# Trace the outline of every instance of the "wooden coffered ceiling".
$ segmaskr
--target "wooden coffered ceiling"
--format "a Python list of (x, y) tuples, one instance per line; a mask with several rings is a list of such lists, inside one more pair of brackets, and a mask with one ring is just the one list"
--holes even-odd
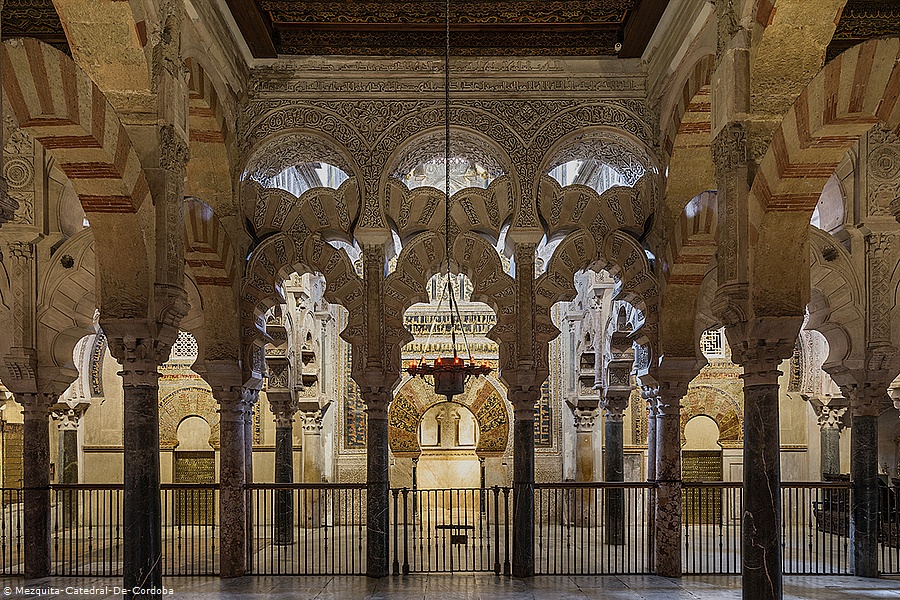
[[(614, 56), (629, 58), (641, 56), (669, 1), (668, 0), (454, 0), (451, 4), (452, 54), (459, 56)], [(445, 5), (444, 1), (348, 0), (337, 1), (269, 0), (226, 0), (253, 55), (258, 58), (294, 55), (443, 56), (445, 41)], [(616, 43), (622, 43), (621, 51), (616, 51)]]

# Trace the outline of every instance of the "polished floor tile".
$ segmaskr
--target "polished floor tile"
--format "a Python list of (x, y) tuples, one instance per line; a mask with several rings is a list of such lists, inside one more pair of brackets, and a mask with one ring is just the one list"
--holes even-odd
[[(164, 587), (173, 593), (163, 597), (193, 600), (296, 600), (581, 600), (596, 599), (619, 600), (741, 600), (740, 576), (695, 576), (673, 579), (645, 575), (619, 576), (537, 577), (527, 580), (478, 574), (430, 574), (388, 578), (377, 580), (361, 577), (340, 576), (280, 577), (245, 577), (225, 580), (211, 577), (182, 577), (165, 579)], [(784, 600), (851, 600), (900, 599), (900, 581), (896, 578), (868, 579), (844, 576), (792, 577), (784, 579)], [(0, 579), (0, 598), (90, 598), (94, 600), (121, 599), (121, 578), (74, 578), (51, 578), (29, 581), (14, 578)]]

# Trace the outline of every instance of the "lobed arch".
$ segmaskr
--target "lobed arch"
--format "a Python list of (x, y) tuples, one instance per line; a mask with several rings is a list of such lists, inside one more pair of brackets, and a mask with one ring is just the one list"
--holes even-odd
[[(361, 150), (356, 145), (347, 146), (328, 132), (306, 127), (286, 127), (286, 123), (279, 119), (276, 133), (264, 137), (241, 153), (246, 157), (238, 166), (241, 182), (250, 180), (261, 182), (278, 174), (288, 167), (311, 162), (324, 162), (335, 166), (345, 171), (350, 177), (362, 177), (362, 169), (356, 158)], [(317, 115), (315, 120), (320, 121), (323, 115)]]
[(253, 227), (252, 235), (260, 239), (277, 232), (285, 232), (300, 242), (315, 231), (335, 239), (341, 239), (350, 242), (362, 203), (361, 191), (355, 178), (349, 178), (337, 190), (322, 187), (309, 189), (298, 198), (289, 192), (275, 188), (264, 188), (254, 181), (246, 182), (242, 190), (245, 207), (245, 216)]
[[(451, 218), (458, 231), (476, 231), (496, 241), (500, 238), (502, 229), (511, 222), (515, 206), (511, 180), (506, 174), (492, 180), (487, 189), (469, 188), (457, 191), (451, 198)], [(430, 187), (409, 188), (393, 177), (388, 182), (388, 188), (385, 195), (385, 215), (388, 223), (398, 234), (402, 243), (412, 236), (424, 231), (438, 231), (444, 228), (444, 192)]]
[(637, 238), (642, 236), (652, 221), (654, 206), (653, 176), (648, 174), (638, 179), (632, 187), (614, 186), (601, 194), (587, 186), (574, 184), (563, 187), (553, 178), (545, 175), (541, 179), (541, 187), (538, 194), (538, 208), (546, 234), (550, 240), (558, 238), (560, 234), (582, 227), (587, 228), (600, 244), (612, 231), (625, 230)]
[[(751, 189), (751, 252), (752, 302), (755, 313), (775, 316), (800, 314), (808, 301), (809, 273), (805, 263), (808, 250), (808, 223), (827, 181), (852, 145), (879, 122), (896, 132), (900, 126), (900, 38), (891, 37), (868, 41), (846, 51), (823, 68), (801, 93), (785, 116), (761, 162)], [(799, 275), (799, 285), (787, 285)]]
[[(408, 308), (417, 302), (428, 302), (427, 283), (434, 274), (441, 272), (447, 261), (444, 237), (428, 230), (418, 234), (409, 240), (399, 255), (395, 271), (386, 278), (384, 286), (385, 294), (385, 315), (387, 319), (386, 343), (392, 350), (392, 357), (399, 367), (399, 354), (403, 345), (411, 340), (412, 336), (403, 326), (403, 315)], [(497, 323), (487, 335), (500, 344), (501, 365), (507, 353), (507, 345), (514, 343), (515, 325), (515, 280), (503, 271), (502, 264), (495, 248), (479, 234), (469, 231), (457, 235), (452, 241), (450, 261), (453, 269), (466, 275), (473, 283), (472, 301), (486, 303), (497, 315)]]
[[(510, 438), (510, 419), (509, 408), (504, 400), (505, 391), (492, 377), (478, 378), (473, 384), (468, 385), (465, 392), (454, 397), (453, 403), (466, 407), (474, 416), (479, 429), (479, 437), (475, 452), (480, 457), (502, 455), (507, 451)], [(422, 379), (409, 377), (399, 385), (388, 410), (388, 439), (391, 452), (396, 456), (418, 457), (421, 453), (419, 438), (419, 428), (422, 417), (432, 406), (448, 401), (444, 397), (436, 395)]]
[[(94, 318), (97, 307), (96, 296), (96, 266), (93, 233), (90, 229), (86, 229), (59, 245), (50, 260), (50, 266), (39, 281), (36, 338), (37, 359), (43, 375), (52, 373), (54, 388), (61, 394), (78, 375), (73, 356), (74, 348), (82, 338), (94, 332)], [(72, 264), (67, 267), (68, 258), (72, 258)], [(43, 380), (42, 385), (51, 383)]]
[[(105, 319), (147, 318), (150, 312), (151, 276), (148, 257), (153, 252), (145, 237), (140, 213), (152, 212), (147, 181), (135, 150), (114, 109), (97, 86), (72, 60), (54, 48), (29, 37), (3, 42), (0, 52), (4, 75), (2, 82), (6, 114), (12, 116), (17, 126), (38, 141), (57, 162), (74, 187), (93, 231), (99, 273), (97, 291)], [(128, 246), (122, 245), (122, 240), (129, 240)]]
[(857, 270), (850, 254), (835, 237), (809, 226), (810, 250), (810, 300), (807, 306), (809, 317), (805, 328), (817, 331), (823, 335), (828, 343), (829, 353), (824, 368), (830, 372), (845, 365), (851, 368), (859, 367), (865, 360), (866, 315), (863, 308), (866, 304), (866, 293), (862, 276)]

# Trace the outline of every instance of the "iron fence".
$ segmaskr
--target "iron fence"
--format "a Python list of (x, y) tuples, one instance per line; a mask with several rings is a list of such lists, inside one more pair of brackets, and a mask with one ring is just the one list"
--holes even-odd
[[(784, 482), (781, 489), (782, 515), (782, 561), (784, 574), (803, 575), (849, 574), (849, 524), (850, 484), (843, 482)], [(741, 574), (741, 522), (743, 513), (742, 484), (738, 482), (684, 482), (683, 487), (683, 509), (682, 520), (684, 549), (682, 555), (683, 573), (688, 574)]]
[(510, 574), (512, 495), (509, 487), (490, 488), (410, 489), (392, 489), (392, 571), (394, 575), (416, 572), (493, 572), (497, 574)]
[(24, 572), (24, 549), (22, 503), (22, 488), (0, 488), (0, 576), (21, 576)]
[(365, 574), (366, 565), (366, 484), (267, 484), (246, 485), (248, 506), (251, 515), (248, 539), (248, 573), (258, 575), (316, 575)]
[(545, 575), (608, 574), (644, 574), (653, 572), (652, 517), (652, 493), (656, 484), (642, 482), (594, 483), (544, 483), (535, 485), (535, 573)]

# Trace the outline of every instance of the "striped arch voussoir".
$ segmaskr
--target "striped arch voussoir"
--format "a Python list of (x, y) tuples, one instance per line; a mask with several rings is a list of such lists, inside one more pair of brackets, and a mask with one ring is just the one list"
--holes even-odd
[(697, 93), (703, 88), (710, 85), (712, 74), (715, 68), (715, 57), (711, 55), (704, 55), (694, 65), (690, 71), (672, 110), (671, 116), (665, 123), (663, 147), (671, 157), (675, 144), (675, 138), (681, 128), (682, 120)]
[(185, 246), (185, 258), (187, 265), (191, 267), (196, 283), (200, 286), (234, 287), (237, 279), (236, 252), (229, 236), (211, 207), (198, 199), (187, 199), (184, 204), (185, 220), (184, 224)]
[(766, 212), (812, 212), (827, 181), (846, 152), (856, 141), (877, 123), (882, 123), (894, 131), (900, 130), (900, 37), (871, 40), (848, 50), (825, 66), (800, 95), (785, 117), (761, 163), (751, 191)]
[(102, 93), (72, 59), (50, 46), (31, 38), (20, 38), (3, 42), (1, 52), (4, 98), (20, 127), (40, 142), (49, 153), (57, 159), (62, 170), (72, 182), (86, 213), (135, 213), (150, 192), (138, 157), (124, 128)]
[(718, 237), (717, 194), (713, 190), (700, 194), (690, 201), (680, 216), (676, 225), (670, 233), (666, 250), (664, 273), (667, 285), (681, 285), (700, 286), (716, 252)]
[(226, 143), (226, 138), (230, 135), (223, 109), (212, 81), (200, 62), (188, 57), (185, 61), (185, 66), (188, 71), (189, 109), (190, 126), (189, 138), (190, 142), (211, 143)]

